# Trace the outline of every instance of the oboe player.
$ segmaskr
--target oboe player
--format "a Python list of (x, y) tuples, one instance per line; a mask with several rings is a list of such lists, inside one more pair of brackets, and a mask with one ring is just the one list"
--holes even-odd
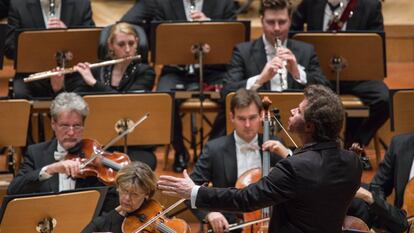
[[(230, 64), (224, 79), (224, 87), (221, 95), (224, 96), (228, 93), (243, 88), (261, 91), (269, 91), (302, 90), (306, 85), (315, 84), (330, 85), (322, 73), (320, 67), (319, 60), (312, 45), (299, 41), (288, 39), (289, 28), (291, 23), (291, 17), (292, 7), (289, 0), (262, 0), (260, 12), (263, 35), (255, 40), (238, 44), (234, 49)], [(209, 139), (224, 135), (225, 124), (224, 109), (217, 117)], [(276, 52), (275, 46), (278, 37), (281, 43)]]

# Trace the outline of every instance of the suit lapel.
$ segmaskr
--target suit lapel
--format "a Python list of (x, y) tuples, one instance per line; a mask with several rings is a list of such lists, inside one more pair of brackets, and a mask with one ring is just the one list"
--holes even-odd
[(320, 0), (315, 4), (313, 6), (313, 10), (311, 11), (315, 13), (311, 15), (310, 19), (312, 22), (310, 25), (311, 28), (309, 28), (314, 30), (318, 29), (323, 30), (323, 25), (325, 14), (325, 9), (327, 2), (326, 0)]
[(348, 19), (346, 29), (349, 30), (356, 30), (358, 27), (358, 23), (359, 23), (361, 18), (360, 17), (360, 13), (364, 11), (362, 9), (363, 7), (361, 1), (358, 1), (356, 6), (355, 7), (351, 12), (353, 12), (353, 15)]
[(405, 186), (409, 180), (412, 165), (414, 157), (414, 152), (408, 148), (412, 147), (411, 146), (407, 146), (404, 154), (398, 155), (396, 156), (400, 156), (402, 157), (398, 165), (396, 166), (399, 166), (400, 172), (397, 172), (397, 176), (396, 183), (397, 189), (402, 191), (405, 190)]
[(237, 179), (237, 161), (236, 148), (234, 136), (234, 132), (233, 134), (228, 135), (225, 140), (226, 140), (224, 145), (228, 145), (222, 153), (226, 156), (222, 156), (223, 160), (224, 167), (226, 168), (224, 172), (228, 184), (234, 184)]
[(61, 19), (69, 28), (69, 25), (71, 25), (72, 18), (73, 14), (75, 11), (75, 3), (71, 0), (65, 0), (67, 1), (62, 0), (61, 15)]
[(203, 2), (202, 11), (207, 17), (211, 17), (212, 13), (213, 14), (215, 6), (216, 6), (216, 2), (212, 0), (206, 0)]
[(40, 1), (36, 0), (29, 0), (27, 3), (26, 8), (27, 6), (27, 12), (30, 12), (30, 16), (32, 19), (34, 29), (35, 28), (46, 28), (44, 21), (42, 10), (40, 3)]
[(177, 20), (187, 20), (184, 7), (184, 4), (182, 0), (173, 0), (172, 2), (171, 0), (172, 9), (174, 10), (176, 17)]
[[(57, 141), (58, 140), (54, 139), (53, 140), (45, 151), (44, 153), (46, 160), (45, 164), (47, 165), (50, 164), (57, 162), (56, 161), (54, 158), (54, 153), (57, 149)], [(49, 187), (51, 191), (58, 192), (59, 190), (59, 176), (57, 173), (50, 178)]]
[[(266, 65), (267, 61), (266, 53), (263, 40), (263, 37), (260, 37), (254, 41), (253, 44), (252, 48), (251, 53), (253, 59), (252, 60), (256, 68), (256, 72), (254, 73), (260, 74), (265, 65)], [(265, 91), (266, 90), (270, 90), (270, 82), (266, 82), (264, 86)]]

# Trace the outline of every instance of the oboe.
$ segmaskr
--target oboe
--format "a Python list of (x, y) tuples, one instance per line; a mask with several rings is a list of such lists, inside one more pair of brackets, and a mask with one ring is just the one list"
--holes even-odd
[(54, 17), (56, 14), (56, 7), (55, 0), (49, 0), (49, 17)]
[[(277, 71), (277, 75), (279, 78), (282, 89), (285, 87), (285, 83), (283, 77), (282, 78), (283, 73), (283, 69), (286, 65), (286, 61), (283, 61), (283, 68), (278, 69)], [(275, 56), (278, 56), (278, 52), (279, 48), (282, 48), (282, 43), (279, 37), (277, 37), (276, 36), (274, 45), (275, 51)]]

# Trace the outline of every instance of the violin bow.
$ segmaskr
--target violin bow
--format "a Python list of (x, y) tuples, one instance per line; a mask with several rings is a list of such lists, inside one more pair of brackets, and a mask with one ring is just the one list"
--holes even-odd
[(145, 120), (148, 118), (149, 114), (147, 111), (134, 125), (133, 125), (129, 128), (117, 136), (115, 137), (101, 149), (97, 148), (94, 148), (93, 156), (87, 161), (82, 164), (80, 168), (81, 169), (85, 168), (85, 167), (93, 161), (100, 155), (110, 147), (118, 141), (123, 137), (128, 134), (132, 132), (135, 128)]
[(134, 233), (138, 233), (142, 231), (147, 227), (153, 223), (157, 220), (162, 217), (173, 209), (175, 208), (186, 200), (187, 199), (180, 199), (180, 200), (173, 204), (163, 211), (158, 214), (154, 217), (147, 221), (147, 222), (137, 229), (132, 232)]
[[(269, 219), (271, 218), (268, 217), (264, 218), (247, 222), (242, 223), (238, 224), (231, 224), (229, 228), (226, 232), (229, 232), (238, 229), (255, 224), (256, 224), (264, 222), (271, 220)], [(211, 233), (213, 233), (213, 231), (214, 230), (210, 229), (206, 232)]]

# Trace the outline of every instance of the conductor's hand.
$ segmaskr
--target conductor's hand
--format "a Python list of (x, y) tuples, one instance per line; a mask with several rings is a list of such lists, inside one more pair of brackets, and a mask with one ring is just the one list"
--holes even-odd
[(283, 47), (282, 48), (278, 48), (277, 55), (278, 53), (277, 57), (286, 62), (286, 68), (289, 73), (295, 78), (298, 77), (299, 79), (300, 75), (299, 70), (296, 58), (292, 51), (287, 48)]
[(206, 21), (211, 19), (207, 17), (203, 12), (199, 11), (192, 11), (191, 14), (191, 18), (195, 21)]
[(229, 226), (227, 219), (219, 212), (210, 212), (206, 217), (206, 219), (209, 223), (215, 233), (222, 233), (228, 230)]
[(159, 190), (161, 190), (163, 194), (167, 194), (167, 195), (186, 199), (190, 199), (192, 189), (195, 185), (194, 183), (188, 175), (186, 170), (184, 170), (183, 173), (184, 178), (180, 178), (171, 176), (160, 176), (158, 183), (157, 181), (157, 186)]
[(369, 204), (370, 204), (370, 205), (374, 203), (374, 200), (371, 192), (368, 190), (362, 187), (360, 187), (357, 191), (355, 195), (355, 198), (358, 198), (363, 200)]
[(288, 148), (285, 147), (280, 141), (274, 140), (268, 140), (262, 144), (262, 150), (264, 151), (268, 151), (275, 154), (282, 156), (284, 158), (286, 158), (288, 156), (289, 152)]
[(76, 71), (80, 73), (82, 77), (86, 84), (90, 86), (94, 86), (97, 81), (96, 80), (93, 76), (91, 71), (90, 68), (90, 64), (88, 63), (78, 63), (74, 68)]
[(49, 18), (48, 22), (47, 23), (47, 28), (62, 28), (64, 29), (68, 27), (62, 22), (64, 21), (62, 21), (58, 18)]
[(260, 76), (257, 81), (260, 86), (269, 81), (275, 76), (278, 71), (278, 70), (283, 68), (283, 60), (278, 57), (274, 57), (273, 59), (267, 62), (260, 75)]
[[(56, 93), (63, 89), (64, 87), (64, 75), (56, 75), (51, 77), (50, 82), (53, 92)], [(52, 72), (64, 70), (62, 68), (58, 67), (54, 69), (53, 68)]]
[(48, 165), (46, 172), (51, 175), (58, 173), (62, 173), (65, 174), (70, 177), (77, 177), (81, 172), (80, 168), (81, 164), (79, 161), (71, 160), (64, 160)]

